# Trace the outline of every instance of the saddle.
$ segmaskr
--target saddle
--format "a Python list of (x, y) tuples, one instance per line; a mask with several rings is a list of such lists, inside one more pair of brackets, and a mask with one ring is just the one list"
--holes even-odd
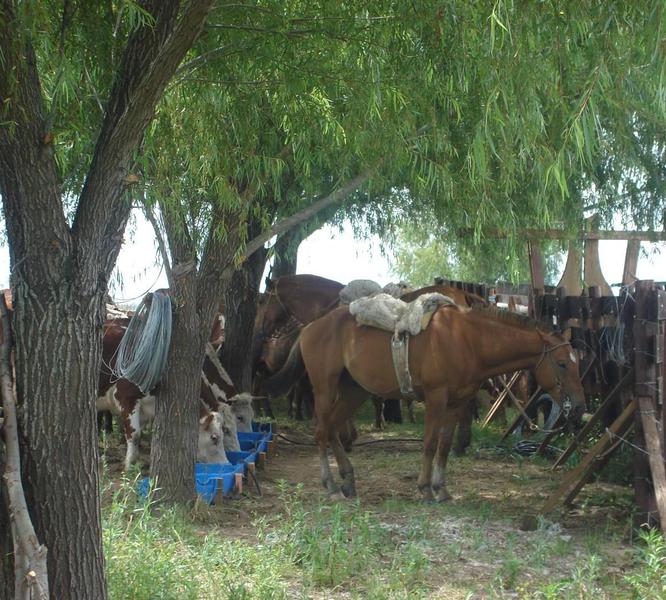
[(350, 312), (355, 318), (358, 324), (372, 327), (392, 332), (391, 349), (394, 368), (401, 392), (406, 397), (417, 399), (413, 387), (408, 364), (409, 336), (416, 335), (426, 329), (436, 311), (442, 306), (455, 304), (452, 299), (439, 293), (429, 293), (420, 296), (412, 302), (408, 303), (393, 297), (388, 294), (379, 294), (369, 297), (361, 298), (350, 303), (349, 308)]

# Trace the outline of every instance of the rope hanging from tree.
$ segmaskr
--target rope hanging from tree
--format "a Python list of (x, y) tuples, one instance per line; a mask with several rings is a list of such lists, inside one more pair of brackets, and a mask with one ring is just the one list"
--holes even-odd
[[(130, 322), (118, 348), (116, 363), (116, 376), (130, 381), (134, 384), (146, 395), (160, 380), (165, 366), (169, 350), (172, 326), (171, 298), (162, 292), (154, 292), (143, 300)], [(145, 301), (150, 298), (149, 302)]]

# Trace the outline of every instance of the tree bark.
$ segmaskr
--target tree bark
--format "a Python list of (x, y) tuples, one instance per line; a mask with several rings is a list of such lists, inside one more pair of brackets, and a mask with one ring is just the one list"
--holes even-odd
[[(196, 245), (189, 233), (185, 222), (178, 210), (161, 204), (161, 208), (171, 257), (171, 268), (173, 284), (172, 297), (176, 305), (170, 350), (157, 401), (151, 450), (151, 476), (157, 480), (157, 498), (168, 503), (181, 503), (194, 499), (194, 465), (196, 461), (200, 385), (205, 349), (217, 311), (232, 257), (239, 241), (238, 226), (228, 231), (223, 245), (216, 233), (223, 216), (220, 211), (214, 210), (207, 241), (200, 264), (197, 270)], [(227, 223), (235, 220), (227, 219)]]
[(258, 291), (265, 264), (266, 250), (261, 248), (247, 259), (233, 274), (229, 283), (224, 292), (225, 314), (225, 340), (220, 352), (221, 362), (239, 391), (251, 392), (252, 386), (252, 372), (251, 349)]
[(151, 445), (151, 461), (150, 472), (158, 487), (157, 499), (171, 503), (184, 503), (194, 499), (194, 465), (196, 461), (199, 410), (198, 406), (201, 381), (201, 367), (203, 363), (205, 338), (202, 334), (203, 324), (196, 308), (196, 294), (197, 288), (196, 273), (194, 270), (174, 280), (175, 285), (172, 294), (176, 305), (172, 333), (172, 340), (165, 373), (161, 381), (155, 409), (154, 433)]
[(279, 236), (275, 244), (274, 251), (274, 260), (270, 274), (272, 279), (276, 279), (283, 276), (296, 274), (297, 268), (298, 247), (303, 238), (302, 228), (297, 227)]
[(105, 598), (106, 590), (101, 535), (95, 396), (101, 353), (103, 292), (81, 303), (80, 296), (64, 292), (45, 306), (32, 298), (28, 286), (18, 285), (14, 288), (16, 309), (14, 323), (16, 335), (17, 395), (21, 400), (21, 429), (26, 495), (39, 539), (45, 540), (50, 551), (48, 555), (49, 586), (52, 598)]
[(36, 61), (27, 25), (18, 18), (13, 0), (0, 0), (0, 52), (3, 64), (0, 73), (0, 186), (9, 240), (15, 328), (16, 386), (20, 406), (19, 423), (28, 503), (38, 535), (48, 548), (49, 587), (52, 598), (106, 598), (100, 515), (95, 399), (101, 353), (103, 309), (108, 280), (122, 242), (122, 234), (130, 211), (126, 179), (133, 156), (162, 93), (183, 56), (199, 33), (213, 0), (193, 0), (183, 8), (177, 0), (148, 0), (142, 4), (154, 16), (154, 24), (136, 29), (130, 36), (107, 105), (103, 123), (71, 229), (64, 215), (60, 185), (44, 107)]

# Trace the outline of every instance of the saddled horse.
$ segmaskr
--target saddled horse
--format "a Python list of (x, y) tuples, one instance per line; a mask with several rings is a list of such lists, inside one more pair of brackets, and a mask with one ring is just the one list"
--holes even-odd
[[(463, 290), (458, 288), (441, 284), (435, 284), (405, 293), (399, 297), (405, 302), (412, 302), (422, 295), (430, 293), (440, 293), (450, 298), (457, 306), (469, 308), (475, 306), (488, 306), (487, 300), (480, 296)], [(456, 454), (463, 454), (471, 441), (471, 426), (474, 416), (476, 406), (470, 403), (469, 408), (459, 421), (456, 449)], [(407, 399), (406, 401), (410, 422), (415, 423), (413, 408), (413, 399)]]
[[(528, 318), (492, 308), (464, 309), (449, 304), (436, 311), (426, 329), (410, 339), (409, 366), (414, 390), (425, 400), (425, 426), (423, 456), (418, 485), (426, 501), (444, 501), (450, 498), (445, 482), (445, 469), (455, 427), (463, 412), (483, 381), (497, 374), (524, 369), (532, 370), (539, 385), (563, 406), (565, 414), (577, 422), (583, 414), (585, 401), (578, 370), (578, 360), (568, 341), (558, 334), (549, 333), (541, 329), (542, 325)], [(350, 418), (370, 393), (386, 397), (400, 397), (400, 387), (392, 363), (390, 332), (359, 325), (346, 307), (339, 307), (305, 327), (282, 370), (264, 383), (272, 392), (278, 392), (306, 370), (313, 385), (317, 418), (315, 436), (319, 451), (322, 482), (331, 495), (356, 496), (356, 487), (353, 467), (338, 438), (336, 427)], [(328, 445), (333, 449), (342, 479), (341, 489), (334, 481), (327, 458)]]
[[(259, 303), (255, 320), (252, 348), (253, 373), (256, 379), (255, 393), (261, 394), (261, 380), (280, 369), (289, 355), (289, 351), (303, 326), (322, 316), (338, 304), (340, 290), (344, 287), (341, 283), (315, 275), (299, 274), (285, 276), (270, 281)], [(298, 392), (307, 396), (309, 392), (309, 382), (298, 382)], [(267, 399), (264, 403), (264, 410), (268, 415), (273, 416)]]

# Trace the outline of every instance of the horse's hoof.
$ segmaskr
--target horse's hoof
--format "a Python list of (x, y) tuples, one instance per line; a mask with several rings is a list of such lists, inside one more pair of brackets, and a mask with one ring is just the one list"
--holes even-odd
[(330, 501), (332, 501), (336, 502), (345, 500), (345, 495), (340, 491), (336, 491), (338, 492), (333, 492), (329, 493), (328, 497)]
[(354, 486), (345, 486), (344, 484), (341, 488), (342, 493), (343, 493), (346, 498), (356, 498), (357, 496), (356, 490)]
[(447, 492), (443, 492), (445, 493), (439, 493), (436, 497), (435, 499), (438, 504), (444, 503), (448, 502), (452, 500), (452, 496)]
[(425, 505), (432, 505), (436, 502), (434, 498), (422, 498), (421, 503)]

